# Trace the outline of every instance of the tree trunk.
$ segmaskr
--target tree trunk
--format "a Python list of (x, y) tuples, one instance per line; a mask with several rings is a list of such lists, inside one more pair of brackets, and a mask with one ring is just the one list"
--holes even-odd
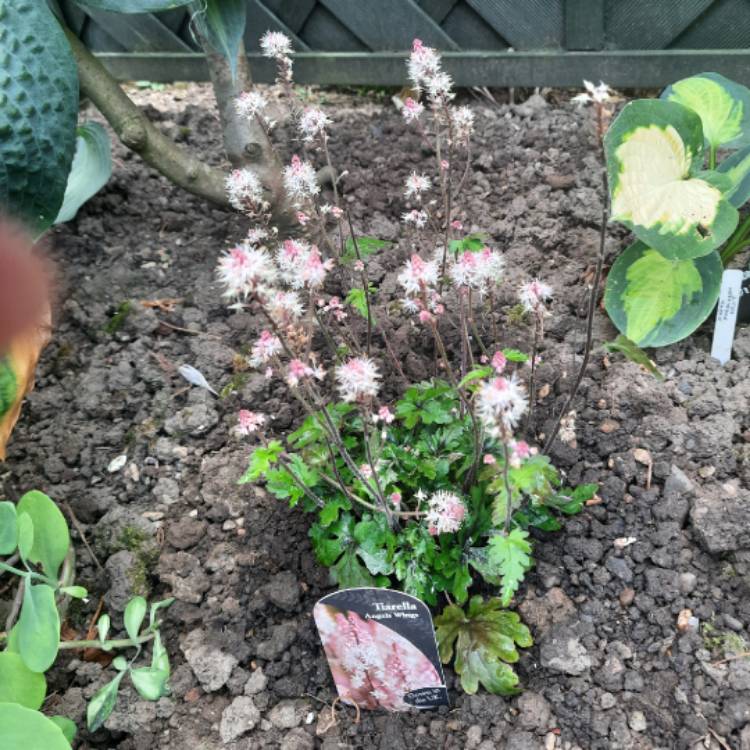
[(290, 220), (290, 209), (287, 203), (283, 184), (281, 164), (267, 134), (257, 118), (240, 115), (236, 109), (235, 103), (238, 96), (252, 87), (252, 77), (243, 42), (240, 44), (235, 75), (233, 79), (230, 63), (226, 58), (213, 50), (203, 38), (199, 38), (205, 53), (222, 126), (224, 147), (229, 160), (235, 168), (249, 168), (254, 172), (268, 192), (275, 219), (283, 225)]
[(126, 94), (102, 64), (85, 46), (70, 29), (60, 22), (67, 37), (77, 64), (81, 91), (90, 98), (107, 120), (123, 144), (140, 155), (143, 160), (180, 187), (220, 205), (229, 206), (225, 185), (226, 174), (222, 170), (209, 166), (179, 147), (154, 126)]

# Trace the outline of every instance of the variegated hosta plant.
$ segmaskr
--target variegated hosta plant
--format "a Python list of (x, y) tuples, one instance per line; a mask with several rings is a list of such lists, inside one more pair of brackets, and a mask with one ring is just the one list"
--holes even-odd
[[(706, 73), (679, 81), (666, 89), (658, 100), (635, 100), (624, 107), (604, 138), (611, 199), (611, 218), (628, 226), (638, 239), (621, 254), (609, 273), (605, 298), (606, 309), (618, 329), (639, 346), (665, 346), (687, 337), (711, 314), (719, 295), (723, 267), (750, 242), (750, 219), (739, 223), (739, 210), (750, 197), (750, 90), (715, 73)], [(717, 164), (719, 149), (727, 156)]]

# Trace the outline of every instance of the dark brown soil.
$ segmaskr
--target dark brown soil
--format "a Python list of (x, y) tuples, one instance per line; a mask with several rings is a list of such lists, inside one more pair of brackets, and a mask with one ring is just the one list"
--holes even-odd
[[(0, 487), (9, 499), (35, 487), (72, 506), (108, 575), (102, 575), (79, 543), (79, 581), (93, 592), (88, 607), (70, 612), (72, 626), (85, 630), (100, 594), (116, 619), (132, 590), (178, 598), (166, 614), (165, 636), (173, 662), (173, 696), (152, 704), (123, 689), (113, 716), (96, 735), (80, 734), (82, 748), (240, 750), (255, 748), (478, 748), (537, 749), (673, 748), (712, 747), (750, 748), (750, 660), (738, 656), (748, 650), (750, 611), (750, 442), (750, 334), (739, 332), (735, 360), (723, 368), (709, 359), (706, 333), (656, 354), (664, 382), (597, 350), (576, 404), (576, 441), (557, 444), (552, 456), (571, 482), (599, 482), (601, 501), (567, 523), (563, 532), (538, 536), (537, 563), (517, 601), (537, 640), (518, 665), (526, 691), (514, 700), (453, 690), (450, 711), (394, 715), (339, 711), (337, 724), (323, 733), (335, 691), (312, 623), (311, 606), (331, 587), (312, 555), (307, 536), (309, 518), (251, 485), (236, 486), (250, 450), (230, 433), (240, 406), (274, 414), (274, 431), (285, 432), (299, 419), (281, 385), (234, 371), (234, 353), (245, 351), (260, 321), (227, 311), (212, 277), (217, 255), (245, 232), (244, 220), (178, 191), (118, 146), (114, 178), (69, 224), (56, 230), (51, 245), (61, 279), (54, 338), (43, 357), (36, 386), (12, 440)], [(548, 325), (539, 382), (551, 388), (537, 406), (537, 434), (548, 429), (567, 392), (582, 350), (586, 276), (595, 257), (601, 201), (599, 175), (586, 112), (535, 97), (520, 106), (476, 104), (479, 130), (472, 181), (461, 216), (467, 231), (482, 230), (508, 258), (507, 307), (520, 280), (538, 274), (556, 287), (554, 314)], [(359, 230), (398, 242), (404, 176), (430, 158), (390, 105), (323, 91), (334, 121), (332, 150), (349, 171), (346, 197)], [(220, 159), (220, 135), (206, 87), (190, 86), (137, 94), (167, 133)], [(66, 714), (82, 725), (86, 701), (108, 677), (97, 664), (64, 658), (52, 674), (49, 712)], [(395, 270), (409, 248), (398, 244), (375, 270), (381, 304), (396, 296)], [(425, 360), (408, 350), (409, 322), (395, 318), (408, 377), (425, 377)], [(183, 363), (197, 366), (224, 398), (187, 386), (175, 370)], [(224, 744), (221, 715), (242, 722), (249, 730)], [(529, 341), (526, 327), (507, 324), (508, 343)], [(615, 336), (602, 314), (596, 324), (597, 345)], [(678, 613), (689, 608), (696, 619), (686, 632), (677, 630)], [(608, 245), (611, 255), (622, 245), (623, 233), (613, 227)], [(109, 473), (108, 464), (120, 454), (128, 455), (124, 469)], [(175, 299), (173, 310), (141, 304)]]

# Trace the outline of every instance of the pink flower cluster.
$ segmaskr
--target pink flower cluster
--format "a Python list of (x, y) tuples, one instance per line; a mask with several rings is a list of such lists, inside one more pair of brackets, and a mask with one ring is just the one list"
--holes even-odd
[(444, 533), (455, 533), (461, 526), (466, 515), (466, 507), (463, 501), (457, 494), (443, 490), (439, 490), (431, 495), (428, 501), (428, 509), (425, 515), (428, 531), (432, 535), (438, 535)]
[(249, 435), (255, 432), (265, 424), (266, 420), (265, 415), (247, 410), (239, 410), (236, 431), (238, 435)]
[(260, 47), (264, 56), (274, 59), (278, 67), (278, 77), (281, 82), (286, 83), (291, 83), (292, 79), (292, 63), (291, 56), (293, 52), (291, 40), (286, 35), (281, 32), (268, 31), (260, 38)]
[(420, 201), (423, 193), (430, 189), (431, 185), (431, 180), (427, 175), (418, 173), (413, 170), (406, 180), (404, 194), (407, 199), (409, 199), (413, 197)]
[(286, 192), (296, 205), (300, 205), (316, 196), (320, 191), (315, 170), (310, 162), (303, 161), (295, 154), (290, 164), (283, 169), (283, 181)]
[(500, 376), (484, 383), (479, 390), (477, 396), (477, 413), (481, 421), (491, 436), (506, 440), (526, 410), (528, 405), (526, 396), (514, 373), (508, 378)]
[(277, 252), (277, 263), (281, 273), (281, 278), (294, 289), (316, 289), (322, 285), (328, 272), (333, 266), (333, 261), (329, 259), (324, 261), (317, 246), (309, 244), (301, 240), (288, 239), (280, 246)]
[(268, 105), (268, 100), (260, 93), (256, 91), (242, 92), (237, 98), (235, 102), (236, 111), (242, 116), (249, 117), (253, 117), (261, 115), (263, 111)]
[(451, 265), (448, 273), (455, 286), (474, 290), (482, 294), (486, 293), (499, 284), (505, 265), (504, 257), (498, 252), (486, 247), (480, 252), (465, 251)]
[(336, 368), (335, 374), (340, 394), (344, 401), (349, 402), (360, 401), (375, 397), (378, 391), (380, 382), (380, 375), (376, 365), (369, 357), (357, 357), (349, 360)]
[(314, 616), (339, 695), (343, 701), (365, 709), (384, 709), (394, 711), (405, 711), (411, 708), (404, 700), (405, 694), (419, 688), (438, 687), (442, 684), (438, 672), (423, 652), (400, 634), (375, 620), (365, 620), (353, 611), (343, 612), (329, 605), (319, 603), (314, 610)]
[(543, 314), (546, 310), (546, 304), (552, 295), (552, 287), (538, 279), (535, 279), (522, 285), (519, 292), (520, 302), (526, 311), (538, 314)]
[(263, 290), (277, 279), (277, 270), (268, 252), (264, 249), (255, 247), (246, 242), (229, 250), (223, 254), (219, 261), (217, 272), (220, 281), (225, 287), (225, 296), (236, 299), (245, 298), (251, 293), (257, 290)]
[(323, 380), (325, 376), (325, 370), (319, 366), (310, 366), (298, 358), (294, 358), (289, 362), (286, 380), (288, 385), (293, 388), (297, 387), (301, 381), (307, 378), (314, 378), (318, 380)]
[(436, 288), (439, 276), (438, 260), (425, 261), (418, 254), (413, 254), (398, 277), (398, 281), (405, 291), (406, 296), (402, 303), (403, 309), (408, 312), (418, 313), (420, 321), (426, 324), (434, 320), (434, 316), (438, 316), (444, 314), (444, 307)]
[(414, 39), (412, 49), (407, 65), (409, 77), (417, 91), (426, 91), (430, 100), (434, 104), (445, 103), (453, 98), (452, 87), (453, 83), (451, 77), (442, 70), (441, 59), (439, 54), (435, 49), (425, 46), (420, 39)]
[(325, 130), (331, 121), (321, 109), (314, 107), (306, 107), (303, 111), (299, 118), (298, 127), (304, 142), (311, 143), (318, 137), (325, 139), (326, 134)]
[(267, 330), (263, 330), (259, 337), (253, 345), (251, 351), (250, 364), (254, 367), (259, 367), (264, 365), (268, 365), (271, 359), (281, 353), (283, 347), (279, 338)]
[(237, 210), (251, 213), (266, 206), (263, 197), (262, 185), (254, 173), (248, 169), (238, 169), (231, 172), (226, 178), (225, 185), (230, 204)]

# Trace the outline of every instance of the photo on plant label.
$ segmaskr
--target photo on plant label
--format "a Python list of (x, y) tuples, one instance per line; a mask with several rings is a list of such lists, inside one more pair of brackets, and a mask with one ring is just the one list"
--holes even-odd
[(438, 656), (431, 616), (426, 606), (416, 598), (386, 589), (361, 588), (339, 591), (325, 597), (316, 604), (313, 614), (340, 699), (361, 709), (383, 709), (402, 712), (411, 708), (432, 708), (449, 703)]

